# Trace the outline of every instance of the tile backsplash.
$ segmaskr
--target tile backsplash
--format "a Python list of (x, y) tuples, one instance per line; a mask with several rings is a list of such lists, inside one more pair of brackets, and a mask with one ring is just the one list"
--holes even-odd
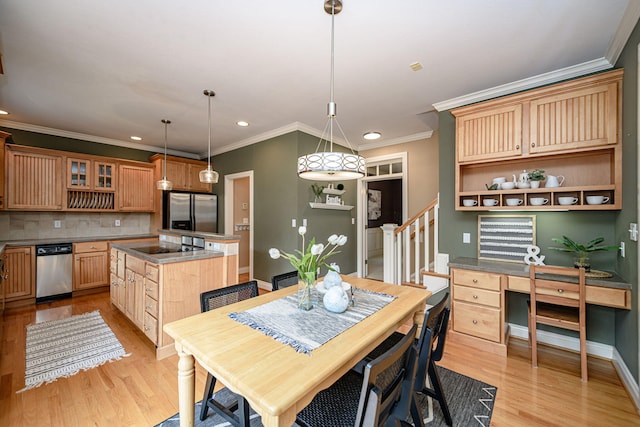
[[(151, 215), (147, 213), (109, 213), (43, 212), (0, 212), (0, 241), (61, 238), (116, 236), (138, 235), (151, 233)], [(56, 221), (60, 221), (60, 228), (55, 228)], [(115, 225), (117, 220), (121, 221), (119, 226)]]

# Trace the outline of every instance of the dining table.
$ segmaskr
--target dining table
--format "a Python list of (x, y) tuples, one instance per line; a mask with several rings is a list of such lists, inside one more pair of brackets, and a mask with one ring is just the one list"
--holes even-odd
[[(244, 397), (261, 419), (265, 427), (288, 427), (294, 424), (297, 413), (309, 404), (317, 393), (330, 386), (396, 330), (415, 324), (422, 326), (426, 301), (432, 293), (424, 288), (391, 284), (364, 278), (342, 276), (344, 281), (355, 289), (354, 304), (358, 304), (358, 292), (371, 291), (395, 296), (389, 303), (308, 353), (301, 352), (247, 325), (232, 319), (229, 314), (245, 311), (296, 293), (297, 286), (288, 287), (166, 324), (163, 330), (174, 339), (178, 357), (178, 391), (180, 426), (193, 426), (195, 397), (195, 361), (232, 391)], [(325, 310), (320, 299), (319, 305), (311, 310)]]

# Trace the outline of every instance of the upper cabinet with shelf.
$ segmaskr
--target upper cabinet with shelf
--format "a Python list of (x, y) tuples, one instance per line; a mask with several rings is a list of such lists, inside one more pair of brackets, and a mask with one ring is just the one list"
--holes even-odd
[[(611, 71), (520, 93), (452, 110), (456, 120), (456, 210), (531, 209), (608, 210), (621, 209), (622, 166), (621, 125), (622, 69)], [(493, 178), (502, 176), (510, 181), (524, 170), (543, 169), (546, 175), (561, 175), (565, 177), (562, 187), (546, 188), (544, 180), (540, 189), (487, 190), (485, 184), (491, 185)], [(595, 195), (605, 196), (606, 202), (595, 205), (588, 202), (587, 197)], [(549, 201), (541, 206), (530, 204), (529, 200), (538, 195)], [(523, 205), (511, 206), (506, 204), (506, 198), (521, 198)], [(573, 204), (560, 204), (558, 197), (572, 197), (578, 200)], [(486, 198), (498, 200), (496, 206), (486, 206), (482, 203)]]
[(118, 159), (6, 143), (3, 150), (5, 184), (2, 188), (6, 193), (7, 197), (5, 209), (13, 210), (48, 211), (52, 210), (73, 211), (99, 211), (154, 212), (154, 165), (146, 162), (125, 161)]

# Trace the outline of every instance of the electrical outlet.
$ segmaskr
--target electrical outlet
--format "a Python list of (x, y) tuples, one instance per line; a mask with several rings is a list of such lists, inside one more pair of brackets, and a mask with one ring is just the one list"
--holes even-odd
[(307, 220), (305, 217), (303, 220), (303, 226), (305, 226), (306, 228), (307, 224)]
[(116, 227), (120, 227), (121, 223), (119, 219), (116, 219), (115, 221), (115, 225)]
[(625, 242), (621, 242), (620, 245), (620, 252), (622, 257), (624, 258), (626, 256), (625, 247)]
[(294, 228), (297, 226), (297, 222), (296, 219), (292, 219), (291, 222), (291, 227)]
[(634, 241), (638, 241), (638, 227), (637, 223), (630, 223), (630, 229), (628, 230), (630, 234), (630, 240)]
[(463, 233), (463, 243), (469, 244), (471, 241), (470, 237), (470, 233)]
[(352, 225), (355, 225), (355, 218), (351, 218), (351, 221)]
[(61, 221), (59, 220), (54, 220), (54, 228), (61, 228)]

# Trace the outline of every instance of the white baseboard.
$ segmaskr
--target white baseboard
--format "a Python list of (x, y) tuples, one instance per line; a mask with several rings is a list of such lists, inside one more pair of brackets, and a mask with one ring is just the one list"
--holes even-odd
[(638, 412), (640, 412), (640, 391), (639, 386), (632, 374), (629, 370), (616, 348), (613, 348), (613, 363), (620, 378), (628, 392), (634, 403)]
[(266, 282), (258, 279), (254, 279), (257, 281), (258, 285), (259, 288), (270, 291), (272, 290), (272, 286), (271, 282)]
[[(587, 341), (587, 353), (599, 357), (611, 360), (623, 384), (628, 392), (639, 413), (640, 411), (640, 389), (638, 384), (619, 353), (615, 347), (610, 345)], [(575, 351), (579, 351), (579, 339), (575, 337), (571, 337), (558, 334), (552, 332), (537, 330), (537, 337), (539, 342)], [(519, 338), (528, 340), (528, 327), (510, 323), (509, 326), (510, 335)]]
[(249, 273), (250, 271), (250, 267), (248, 266), (244, 267), (239, 267), (238, 272), (241, 274)]

